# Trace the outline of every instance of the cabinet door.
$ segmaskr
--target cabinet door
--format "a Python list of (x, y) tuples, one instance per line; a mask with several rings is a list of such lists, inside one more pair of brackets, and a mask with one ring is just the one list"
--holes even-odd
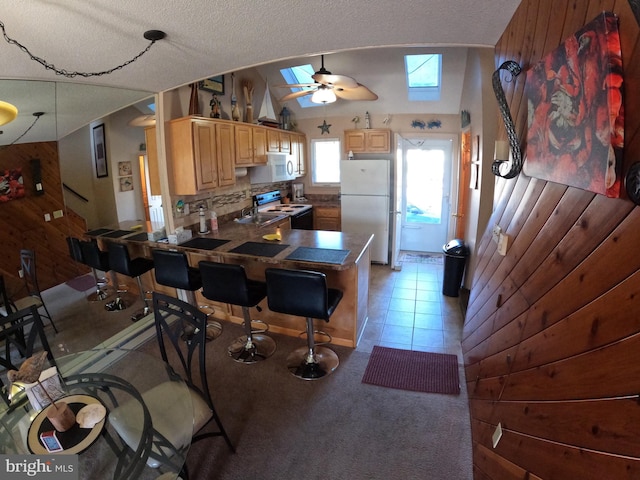
[(354, 153), (363, 153), (366, 151), (366, 147), (365, 134), (364, 130), (345, 130), (345, 151), (347, 154), (350, 150)]
[(235, 145), (234, 124), (216, 124), (215, 133), (215, 140), (217, 161), (218, 183), (219, 186), (235, 185)]
[(280, 152), (280, 140), (279, 131), (275, 129), (267, 129), (267, 148), (268, 152)]
[(301, 133), (298, 137), (298, 176), (302, 176), (306, 174), (306, 136)]
[(241, 166), (252, 165), (254, 162), (253, 128), (249, 125), (235, 125), (235, 143), (236, 153), (235, 164)]
[[(197, 191), (209, 190), (215, 188), (219, 185), (219, 173), (216, 160), (216, 131), (215, 124), (194, 120), (192, 126), (193, 143), (194, 151), (193, 160), (195, 167)], [(183, 161), (190, 161), (186, 157)], [(182, 160), (179, 158), (173, 162)]]
[(290, 154), (291, 152), (291, 134), (286, 132), (279, 132), (280, 152)]
[(150, 127), (145, 130), (145, 136), (147, 156), (148, 173), (150, 186), (150, 191), (151, 195), (161, 195), (161, 191), (158, 166), (157, 146), (156, 137), (156, 127)]
[(384, 153), (390, 153), (390, 132), (387, 130), (373, 130), (367, 132), (367, 136), (366, 141), (367, 143), (366, 148), (367, 152)]
[(267, 163), (267, 130), (263, 127), (252, 127), (253, 131), (254, 164), (263, 165)]

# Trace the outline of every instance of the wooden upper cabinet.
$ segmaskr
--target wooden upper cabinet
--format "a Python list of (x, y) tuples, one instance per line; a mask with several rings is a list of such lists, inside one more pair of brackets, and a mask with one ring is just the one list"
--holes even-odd
[(193, 195), (204, 191), (208, 191), (220, 186), (231, 185), (235, 183), (235, 134), (233, 122), (224, 123), (209, 119), (198, 117), (186, 117), (170, 121), (168, 129), (173, 177), (173, 194)]
[(359, 129), (355, 130), (345, 130), (344, 134), (345, 136), (345, 153), (351, 151), (354, 153), (391, 153), (391, 148), (390, 143), (391, 131), (388, 129)]
[(267, 161), (267, 133), (265, 127), (254, 126), (249, 124), (236, 124), (235, 129), (236, 157), (235, 164), (238, 166), (245, 166), (264, 165)]
[(154, 126), (145, 129), (145, 137), (147, 157), (147, 170), (149, 178), (150, 190), (151, 195), (161, 195), (157, 148), (156, 133), (156, 127)]
[(287, 132), (280, 131), (279, 134), (280, 148), (280, 152), (290, 154), (291, 152), (291, 133)]
[(291, 133), (289, 132), (271, 128), (267, 128), (267, 148), (268, 152), (273, 153), (277, 153), (279, 152), (289, 154), (291, 153)]
[(291, 134), (291, 153), (294, 158), (294, 171), (297, 178), (306, 174), (306, 165), (305, 161), (306, 157), (306, 138), (304, 134), (292, 132)]
[(235, 184), (235, 161), (236, 157), (235, 142), (235, 130), (233, 124), (228, 124), (216, 123), (215, 128), (216, 154), (217, 160), (218, 186), (227, 186)]

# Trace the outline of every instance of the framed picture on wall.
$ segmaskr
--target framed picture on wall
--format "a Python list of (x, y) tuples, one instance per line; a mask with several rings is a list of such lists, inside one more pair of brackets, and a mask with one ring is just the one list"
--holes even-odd
[(108, 169), (106, 148), (104, 124), (101, 124), (93, 127), (93, 144), (94, 160), (96, 168), (96, 172), (97, 178), (108, 177)]
[(218, 95), (224, 95), (225, 91), (224, 86), (224, 75), (220, 75), (218, 76), (212, 77), (199, 82), (199, 89), (215, 93)]

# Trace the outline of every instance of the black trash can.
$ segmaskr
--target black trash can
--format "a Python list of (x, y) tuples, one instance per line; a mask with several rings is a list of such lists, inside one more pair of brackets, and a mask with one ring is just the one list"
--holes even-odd
[(468, 249), (462, 239), (453, 239), (443, 246), (444, 260), (444, 266), (443, 287), (442, 292), (444, 296), (457, 297), (461, 286), (467, 259), (468, 255)]

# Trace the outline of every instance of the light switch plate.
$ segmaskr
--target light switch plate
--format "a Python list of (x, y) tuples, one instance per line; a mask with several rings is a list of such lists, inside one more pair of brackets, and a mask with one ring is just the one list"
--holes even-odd
[(49, 213), (45, 213), (44, 216), (44, 220), (47, 222), (51, 221), (51, 215)]
[(499, 237), (502, 232), (502, 230), (500, 226), (496, 224), (493, 228), (492, 231), (492, 240), (496, 243), (500, 242), (499, 241)]
[(55, 219), (63, 217), (63, 211), (61, 210), (57, 210), (53, 212), (53, 216)]
[(509, 241), (509, 236), (501, 233), (499, 236), (498, 245), (498, 253), (503, 256), (505, 256), (507, 252)]
[(501, 439), (502, 433), (501, 423), (498, 423), (498, 424), (492, 436), (492, 440), (493, 448), (495, 449)]

